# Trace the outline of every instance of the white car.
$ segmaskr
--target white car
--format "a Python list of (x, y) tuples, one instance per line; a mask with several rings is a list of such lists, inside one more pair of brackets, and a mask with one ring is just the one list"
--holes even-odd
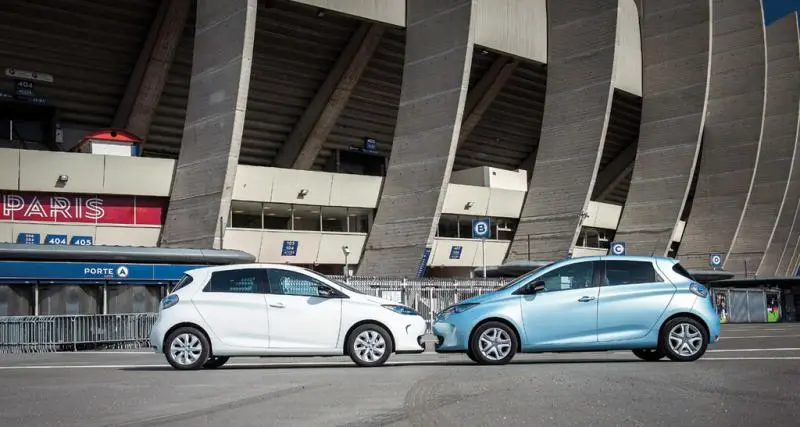
[(367, 295), (340, 282), (306, 269), (287, 265), (257, 264), (236, 265), (202, 268), (186, 272), (173, 291), (161, 301), (158, 316), (150, 335), (150, 343), (157, 353), (163, 353), (170, 364), (177, 369), (218, 368), (234, 356), (333, 356), (348, 355), (357, 365), (370, 367), (383, 365), (392, 353), (420, 353), (424, 351), (423, 336), (427, 329), (425, 320), (413, 309), (388, 300)]

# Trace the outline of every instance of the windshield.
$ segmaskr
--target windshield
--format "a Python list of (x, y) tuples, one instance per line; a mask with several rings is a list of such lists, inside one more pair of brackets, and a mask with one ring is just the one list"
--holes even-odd
[[(351, 292), (359, 294), (364, 294), (364, 292), (360, 291), (345, 283), (333, 277), (325, 275), (322, 276), (326, 278), (326, 279), (333, 282), (339, 286)], [(309, 269), (304, 269), (315, 274), (320, 275), (320, 273), (314, 271)]]
[(525, 274), (513, 280), (507, 284), (496, 290), (501, 291), (512, 287), (517, 285), (522, 282), (528, 279), (540, 270), (541, 270), (555, 264), (555, 262), (553, 262), (537, 268), (536, 268)]

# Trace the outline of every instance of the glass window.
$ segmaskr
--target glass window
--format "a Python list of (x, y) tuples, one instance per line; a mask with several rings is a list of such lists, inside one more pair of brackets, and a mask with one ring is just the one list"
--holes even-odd
[(697, 281), (696, 280), (680, 263), (675, 263), (672, 268), (675, 272), (688, 279), (693, 281)]
[(248, 202), (234, 201), (231, 205), (231, 221), (230, 226), (234, 228), (262, 229), (262, 204), (257, 202)]
[(606, 270), (605, 274), (604, 285), (610, 286), (634, 284), (662, 282), (656, 273), (652, 263), (640, 261), (606, 261)]
[(573, 263), (548, 272), (537, 279), (545, 281), (545, 290), (549, 292), (554, 291), (590, 288), (595, 287), (594, 282), (594, 262), (586, 262)]
[(287, 270), (271, 269), (268, 272), (270, 288), (270, 293), (283, 295), (306, 296), (314, 297), (319, 296), (319, 287), (325, 285), (315, 279), (305, 274)]
[[(472, 220), (478, 217), (472, 217), (458, 216), (458, 238), (471, 239), (472, 237)], [(494, 228), (490, 224), (490, 229)]]
[(322, 231), (331, 232), (348, 232), (348, 213), (347, 208), (339, 207), (322, 207)]
[(371, 225), (372, 209), (348, 208), (348, 231), (351, 233), (368, 233)]
[(292, 214), (292, 207), (288, 204), (263, 204), (264, 220), (264, 228), (271, 230), (291, 230), (292, 226), (291, 218)]
[(303, 231), (321, 231), (321, 215), (319, 206), (315, 206), (295, 205), (293, 211), (293, 229)]
[(505, 218), (497, 218), (495, 222), (495, 238), (499, 240), (509, 241), (513, 240), (517, 220), (513, 219)]
[(262, 293), (263, 274), (261, 270), (255, 269), (240, 269), (236, 270), (230, 270), (220, 271), (212, 273), (210, 281), (205, 287), (204, 292), (241, 293)]
[(459, 228), (458, 219), (456, 216), (448, 215), (441, 215), (440, 217), (437, 231), (438, 237), (449, 238), (459, 238)]
[(188, 285), (193, 282), (193, 277), (187, 274), (184, 274), (172, 290), (172, 292), (174, 292)]

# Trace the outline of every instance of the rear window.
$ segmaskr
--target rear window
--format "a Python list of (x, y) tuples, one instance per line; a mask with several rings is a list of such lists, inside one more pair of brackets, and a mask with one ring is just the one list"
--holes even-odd
[(675, 263), (672, 268), (674, 272), (675, 272), (688, 279), (693, 281), (697, 281), (696, 280), (680, 263)]
[(172, 292), (175, 292), (184, 287), (188, 285), (193, 282), (193, 277), (187, 274), (184, 274), (172, 290)]

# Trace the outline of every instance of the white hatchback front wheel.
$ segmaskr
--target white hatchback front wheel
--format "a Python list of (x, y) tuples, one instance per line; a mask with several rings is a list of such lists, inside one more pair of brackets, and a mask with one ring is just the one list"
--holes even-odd
[(381, 366), (387, 361), (393, 351), (391, 338), (388, 332), (380, 326), (373, 324), (367, 324), (357, 327), (349, 336), (347, 342), (347, 351), (352, 360), (360, 366), (367, 367)]
[(170, 333), (165, 342), (165, 355), (169, 364), (176, 369), (183, 370), (189, 370), (200, 369), (206, 362), (209, 356), (210, 345), (204, 334), (197, 329), (192, 327), (181, 327)]

